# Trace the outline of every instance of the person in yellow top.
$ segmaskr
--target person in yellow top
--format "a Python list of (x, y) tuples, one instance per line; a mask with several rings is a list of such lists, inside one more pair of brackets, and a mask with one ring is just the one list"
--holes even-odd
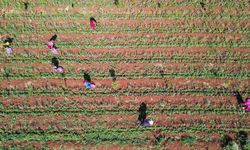
[(113, 90), (115, 90), (115, 91), (120, 89), (120, 85), (119, 81), (116, 80), (115, 70), (113, 69), (109, 69), (110, 76), (112, 77), (112, 81), (111, 85)]
[(1, 45), (1, 48), (4, 48), (10, 45), (10, 43), (8, 42), (5, 42), (1, 43), (0, 47)]
[(9, 44), (11, 43), (7, 42), (3, 44), (2, 43), (3, 47), (5, 47), (11, 45)]

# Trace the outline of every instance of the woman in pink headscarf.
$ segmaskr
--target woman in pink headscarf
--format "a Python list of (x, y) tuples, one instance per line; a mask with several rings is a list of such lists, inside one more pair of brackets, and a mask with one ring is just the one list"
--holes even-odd
[(241, 103), (241, 106), (243, 106), (246, 112), (250, 112), (250, 98), (247, 98), (245, 102)]
[(56, 34), (52, 36), (49, 41), (47, 45), (49, 49), (50, 49), (53, 54), (57, 54), (58, 53), (57, 48), (55, 44), (55, 43), (57, 36)]
[(49, 41), (47, 45), (49, 49), (53, 48), (55, 45), (55, 43), (57, 36), (56, 34), (52, 36)]
[(93, 29), (95, 32), (96, 28), (95, 30), (97, 23), (94, 17), (90, 17), (90, 23), (89, 21), (91, 29)]
[(250, 98), (246, 98), (245, 102), (244, 102), (242, 97), (238, 91), (237, 91), (233, 93), (237, 100), (239, 106), (242, 106), (244, 108), (245, 112), (250, 112)]

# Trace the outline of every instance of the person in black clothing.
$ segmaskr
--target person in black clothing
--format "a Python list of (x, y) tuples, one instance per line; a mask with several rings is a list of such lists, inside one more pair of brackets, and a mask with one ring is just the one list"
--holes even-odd
[(6, 53), (11, 54), (13, 53), (13, 50), (11, 46), (10, 46), (12, 43), (14, 38), (8, 38), (10, 37), (6, 38), (3, 42), (4, 43), (3, 46), (5, 49)]
[(6, 38), (4, 41), (4, 43), (7, 43), (7, 41), (10, 45), (12, 43), (14, 38)]
[(120, 4), (119, 3), (119, 1), (117, 0), (113, 0), (113, 4), (116, 5)]
[(203, 10), (206, 10), (205, 5), (205, 3), (201, 2), (200, 3), (200, 4)]
[(243, 99), (241, 95), (238, 91), (236, 91), (232, 94), (235, 96), (237, 100), (238, 105), (242, 105), (240, 104), (244, 103)]
[(245, 102), (243, 99), (241, 95), (238, 91), (234, 91), (236, 92), (233, 92), (233, 95), (236, 97), (237, 101), (237, 102), (239, 106), (244, 108), (245, 112), (250, 112), (250, 98), (249, 97), (245, 99)]
[(241, 149), (244, 149), (244, 147), (247, 143), (248, 137), (247, 132), (243, 131), (239, 131), (237, 135), (237, 136), (240, 146)]
[(153, 125), (153, 121), (149, 119), (146, 119), (147, 115), (147, 111), (146, 113), (147, 109), (147, 107), (145, 103), (143, 101), (140, 105), (138, 112), (139, 112), (138, 120), (141, 126), (152, 126)]
[(146, 118), (147, 114), (146, 112), (147, 108), (146, 104), (144, 102), (143, 101), (140, 105), (138, 112), (139, 112), (138, 121), (140, 121), (141, 126), (142, 125)]
[(57, 37), (56, 33), (55, 35), (53, 35), (50, 39), (51, 42), (52, 40), (55, 41)]
[(29, 9), (28, 8), (29, 3), (28, 2), (24, 2), (25, 10)]
[(52, 58), (52, 63), (54, 72), (59, 73), (64, 73), (64, 68), (61, 66), (59, 66), (59, 62), (57, 58), (55, 57)]

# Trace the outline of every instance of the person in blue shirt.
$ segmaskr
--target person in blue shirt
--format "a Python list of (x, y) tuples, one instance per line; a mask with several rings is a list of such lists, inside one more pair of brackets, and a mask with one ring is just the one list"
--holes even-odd
[(94, 83), (92, 82), (89, 74), (85, 72), (84, 73), (84, 79), (83, 83), (87, 90), (88, 89), (94, 89), (96, 87)]

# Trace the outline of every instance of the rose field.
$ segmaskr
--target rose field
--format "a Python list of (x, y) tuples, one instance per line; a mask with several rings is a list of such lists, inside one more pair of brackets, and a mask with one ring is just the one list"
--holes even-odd
[[(237, 104), (237, 100), (233, 93), (238, 90), (244, 100), (250, 96), (250, 4), (249, 0), (0, 0), (0, 36), (2, 41), (7, 37), (14, 37), (12, 45), (13, 53), (8, 55), (1, 46), (0, 59), (0, 149), (79, 149), (116, 150), (120, 149), (133, 150), (141, 149), (180, 150), (210, 150), (235, 149), (250, 150), (250, 114)], [(143, 101), (147, 106), (147, 118), (154, 121), (153, 126), (145, 127), (138, 124), (138, 108)], [(58, 54), (52, 54), (46, 43), (55, 33), (58, 37), (55, 43), (58, 47)], [(82, 72), (88, 72), (96, 86), (94, 89), (86, 89), (83, 83), (84, 77)], [(64, 69), (64, 73), (54, 73), (51, 63), (52, 57), (57, 57)], [(224, 136), (229, 136), (236, 144), (222, 148), (222, 143)], [(244, 132), (249, 137), (244, 145), (240, 144), (238, 137), (239, 132)], [(96, 30), (90, 29), (89, 17), (94, 17), (97, 22)], [(115, 72), (116, 81), (112, 81), (111, 69)]]

